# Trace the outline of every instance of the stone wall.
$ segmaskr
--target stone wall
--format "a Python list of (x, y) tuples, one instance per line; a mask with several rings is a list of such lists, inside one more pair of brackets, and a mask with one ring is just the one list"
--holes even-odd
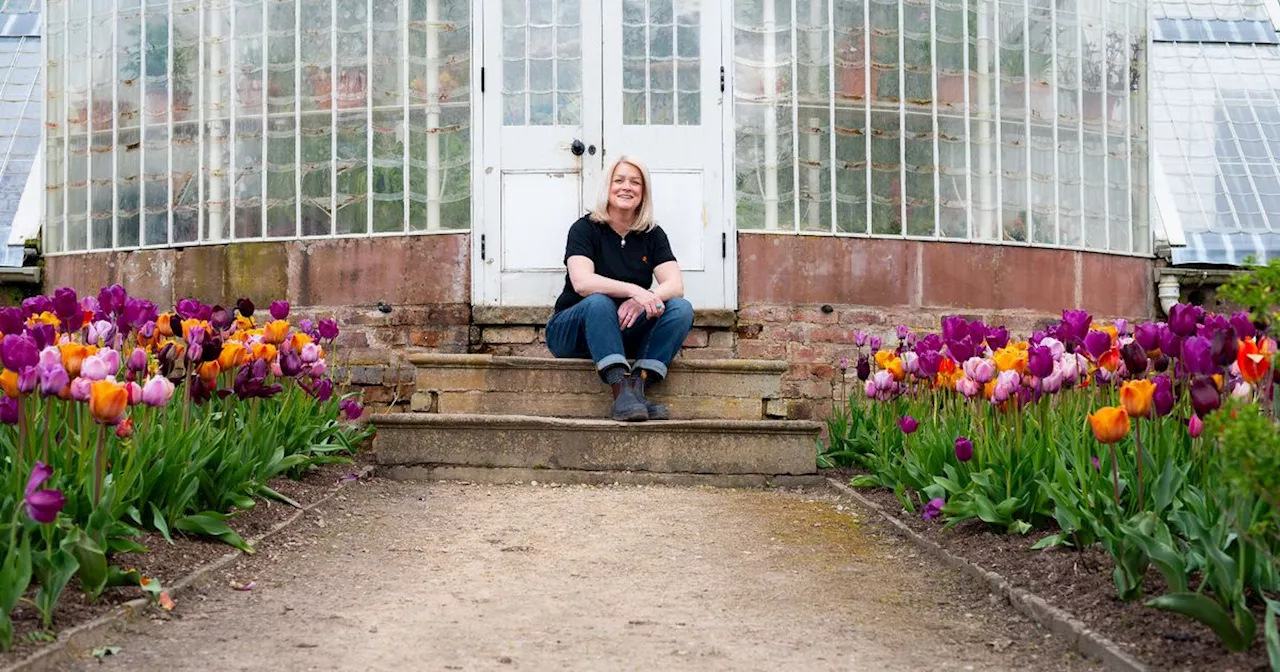
[[(918, 329), (937, 329), (943, 315), (961, 314), (1008, 326), (1013, 334), (1027, 334), (1068, 307), (1084, 307), (1100, 318), (1150, 316), (1155, 309), (1152, 260), (1066, 251), (967, 244), (743, 233), (739, 237), (739, 311), (699, 311), (682, 357), (786, 360), (791, 364), (782, 388), (792, 418), (822, 417), (844, 390), (837, 361), (853, 352), (853, 335), (860, 329), (888, 338), (899, 323)], [(295, 306), (295, 314), (337, 317), (343, 329), (336, 355), (335, 380), (361, 390), (371, 407), (408, 406), (415, 376), (400, 354), (412, 350), (546, 356), (544, 327), (549, 308), (473, 308), (470, 304), (470, 236), (465, 234), (260, 243), (51, 257), (47, 261), (47, 288), (70, 285), (83, 293), (117, 281), (134, 293), (168, 307), (184, 296), (228, 304), (243, 295), (262, 305), (283, 296)]]

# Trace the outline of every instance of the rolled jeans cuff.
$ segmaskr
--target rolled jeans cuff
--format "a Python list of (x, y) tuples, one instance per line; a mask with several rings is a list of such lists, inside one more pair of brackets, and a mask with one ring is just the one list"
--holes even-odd
[(612, 354), (607, 356), (596, 362), (597, 372), (602, 372), (611, 366), (621, 364), (630, 372), (630, 367), (624, 354)]
[(660, 378), (665, 379), (668, 373), (668, 366), (659, 360), (651, 359), (638, 359), (635, 363), (635, 368), (647, 370), (656, 373)]

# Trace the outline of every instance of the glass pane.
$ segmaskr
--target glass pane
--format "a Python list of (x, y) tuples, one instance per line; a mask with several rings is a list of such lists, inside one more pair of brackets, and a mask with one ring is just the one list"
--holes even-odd
[(581, 123), (582, 59), (582, 34), (580, 0), (529, 0), (527, 19), (525, 13), (527, 0), (504, 0), (503, 57), (503, 73), (502, 84), (504, 125), (512, 126), (533, 125), (575, 125)]
[(698, 125), (701, 121), (700, 0), (624, 0), (622, 17), (623, 121), (629, 125)]

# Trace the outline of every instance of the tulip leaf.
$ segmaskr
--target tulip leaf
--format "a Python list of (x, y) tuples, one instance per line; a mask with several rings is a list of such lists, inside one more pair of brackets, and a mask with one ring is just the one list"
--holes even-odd
[(1029, 550), (1035, 551), (1063, 545), (1069, 545), (1069, 540), (1065, 535), (1059, 533), (1050, 535), (1043, 538), (1031, 546)]
[(66, 585), (79, 569), (79, 564), (75, 556), (65, 548), (59, 547), (55, 552), (37, 555), (36, 567), (40, 585), (36, 595), (35, 602), (45, 628), (52, 626), (54, 608)]
[(106, 586), (108, 574), (108, 566), (106, 557), (101, 547), (88, 536), (78, 529), (74, 529), (71, 533), (62, 540), (61, 547), (76, 558), (78, 565), (77, 574), (85, 591), (89, 596), (91, 601), (96, 600)]
[(188, 533), (208, 536), (216, 538), (248, 554), (254, 553), (254, 549), (247, 544), (242, 537), (229, 527), (224, 521), (224, 516), (213, 512), (205, 512), (186, 516), (174, 522), (174, 528)]
[[(1238, 628), (1237, 624), (1218, 602), (1202, 594), (1184, 592), (1163, 595), (1148, 601), (1146, 605), (1152, 607), (1181, 614), (1200, 622), (1215, 632), (1226, 647), (1232, 651), (1244, 651), (1248, 649), (1252, 639), (1253, 628), (1246, 626), (1248, 636)], [(1252, 615), (1245, 617), (1251, 622)]]
[(261, 485), (258, 489), (259, 494), (265, 497), (276, 500), (295, 508), (302, 508), (302, 505), (293, 499), (265, 485)]
[(868, 488), (881, 487), (881, 482), (878, 476), (868, 474), (863, 475), (859, 475), (852, 478), (849, 485), (856, 488)]
[(1265, 636), (1270, 666), (1275, 670), (1280, 670), (1280, 623), (1280, 601), (1272, 600), (1264, 598), (1267, 606), (1265, 621)]
[(152, 521), (155, 528), (171, 546), (174, 543), (164, 516), (154, 502), (151, 502), (150, 507), (152, 515)]

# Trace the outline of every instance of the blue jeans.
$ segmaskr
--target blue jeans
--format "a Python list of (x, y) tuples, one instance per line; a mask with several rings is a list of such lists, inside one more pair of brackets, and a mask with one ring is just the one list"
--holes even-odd
[(546, 341), (551, 353), (558, 358), (591, 358), (600, 372), (616, 364), (627, 365), (629, 359), (635, 359), (635, 368), (648, 371), (662, 379), (667, 376), (668, 366), (679, 351), (692, 326), (694, 315), (691, 303), (684, 298), (673, 298), (665, 302), (665, 310), (655, 321), (642, 314), (632, 326), (624, 330), (619, 327), (617, 310), (622, 300), (598, 293), (586, 297), (577, 304), (554, 315), (546, 326)]

